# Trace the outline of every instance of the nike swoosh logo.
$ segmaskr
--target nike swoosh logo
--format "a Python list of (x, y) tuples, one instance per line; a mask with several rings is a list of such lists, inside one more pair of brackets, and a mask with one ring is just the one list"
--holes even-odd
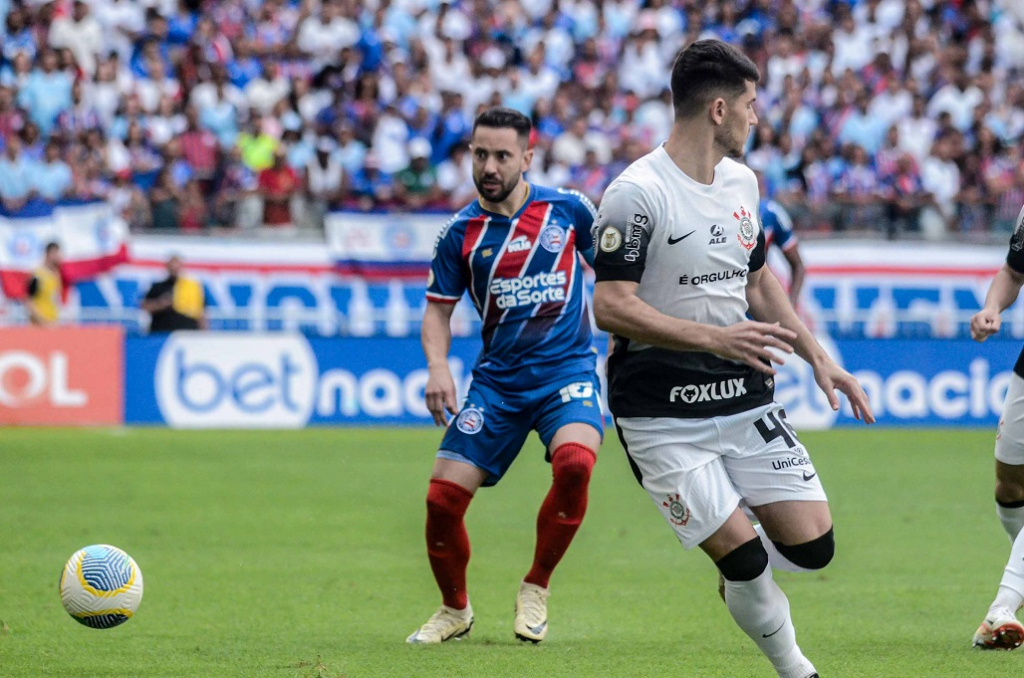
[(676, 244), (681, 241), (693, 234), (696, 231), (692, 231), (685, 235), (678, 238), (674, 238), (670, 235), (668, 238), (668, 245), (672, 245)]
[(768, 638), (773, 636), (783, 629), (782, 628), (785, 626), (785, 619), (778, 629), (769, 634), (763, 634), (763, 638)]
[(817, 472), (808, 474), (805, 470), (803, 473), (803, 479), (804, 481), (808, 481), (812, 479), (818, 474), (815, 473)]

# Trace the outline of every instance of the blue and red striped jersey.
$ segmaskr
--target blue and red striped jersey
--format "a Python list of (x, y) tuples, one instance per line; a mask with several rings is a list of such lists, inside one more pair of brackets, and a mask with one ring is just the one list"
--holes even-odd
[(595, 355), (578, 251), (592, 262), (592, 227), (596, 209), (586, 197), (575, 191), (530, 185), (526, 202), (512, 218), (485, 210), (476, 200), (458, 213), (438, 234), (428, 282), (427, 300), (440, 303), (457, 303), (467, 291), (482, 320), (483, 349), (475, 368), (475, 378), (489, 377), (500, 387), (537, 385), (569, 373), (594, 369)]

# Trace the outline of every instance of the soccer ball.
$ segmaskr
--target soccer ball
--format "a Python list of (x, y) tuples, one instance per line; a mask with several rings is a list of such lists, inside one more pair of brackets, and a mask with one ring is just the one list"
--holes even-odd
[(121, 549), (107, 545), (93, 545), (82, 549), (73, 554), (64, 567), (60, 580), (60, 591), (62, 603), (66, 611), (78, 622), (91, 628), (106, 629), (120, 625), (132, 617), (139, 607), (143, 593), (143, 579), (141, 571), (133, 559)]

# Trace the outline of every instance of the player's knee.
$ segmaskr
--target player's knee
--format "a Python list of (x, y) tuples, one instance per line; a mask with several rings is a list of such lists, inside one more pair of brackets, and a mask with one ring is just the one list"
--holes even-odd
[(787, 546), (778, 542), (773, 542), (780, 553), (791, 562), (800, 567), (811, 570), (817, 570), (822, 569), (828, 565), (834, 557), (835, 549), (834, 531), (831, 527), (825, 534), (813, 540), (800, 544)]
[(570, 443), (559, 446), (552, 455), (552, 472), (555, 480), (559, 485), (570, 486), (586, 486), (589, 482), (596, 459), (595, 453), (586, 446)]
[(1024, 505), (1024, 483), (1019, 482), (1015, 479), (1001, 479), (997, 479), (995, 490), (995, 498), (998, 503), (1005, 507), (1018, 507)]
[(473, 495), (466, 489), (450, 481), (438, 479), (432, 479), (429, 484), (426, 502), (428, 515), (435, 518), (448, 517), (459, 517), (464, 514), (467, 506)]
[(767, 553), (759, 538), (755, 538), (741, 545), (716, 562), (716, 565), (726, 580), (735, 582), (742, 581), (752, 581), (762, 574), (768, 566), (769, 558)]

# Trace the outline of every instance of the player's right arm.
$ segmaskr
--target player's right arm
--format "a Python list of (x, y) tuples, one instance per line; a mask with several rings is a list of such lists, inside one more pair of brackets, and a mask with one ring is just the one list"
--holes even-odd
[(448, 361), (451, 339), (450, 321), (456, 305), (466, 290), (468, 282), (462, 259), (462, 232), (453, 226), (457, 223), (457, 216), (441, 230), (436, 241), (427, 286), (427, 304), (421, 328), (421, 340), (428, 367), (428, 380), (425, 392), (425, 403), (437, 426), (447, 425), (447, 413), (455, 414), (457, 410), (457, 394)]
[(970, 327), (972, 338), (980, 343), (999, 331), (1001, 324), (1001, 313), (1016, 301), (1024, 281), (1024, 207), (1017, 219), (1017, 226), (1011, 237), (1009, 252), (1005, 262), (994, 278), (987, 294), (984, 306), (971, 320)]
[(595, 226), (595, 267), (594, 312), (598, 327), (616, 335), (650, 345), (681, 351), (696, 351), (712, 353), (724, 358), (745, 363), (762, 372), (775, 374), (768, 361), (783, 362), (767, 348), (774, 347), (791, 354), (794, 349), (786, 342), (796, 338), (796, 333), (776, 325), (751, 321), (720, 327), (666, 315), (644, 301), (637, 295), (644, 270), (648, 244), (655, 227), (655, 212), (641, 187), (627, 182), (618, 182), (605, 193)]
[(447, 422), (446, 412), (455, 415), (457, 406), (456, 390), (448, 362), (448, 355), (451, 343), (450, 320), (456, 304), (428, 301), (421, 328), (421, 339), (428, 366), (428, 380), (425, 391), (425, 402), (437, 426), (444, 426)]

